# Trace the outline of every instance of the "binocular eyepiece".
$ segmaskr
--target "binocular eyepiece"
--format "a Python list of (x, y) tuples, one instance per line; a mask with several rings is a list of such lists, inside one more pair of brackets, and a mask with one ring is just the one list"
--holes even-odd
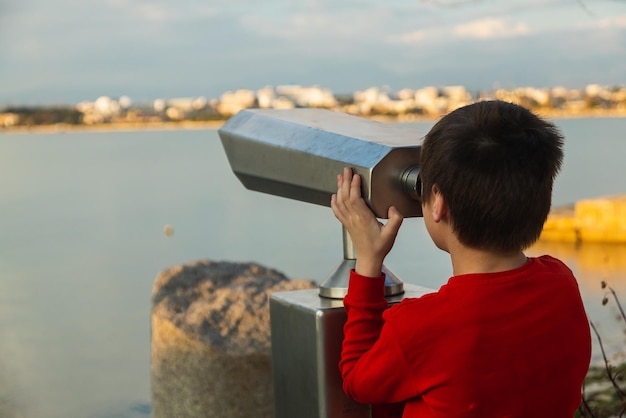
[(337, 191), (336, 176), (346, 167), (351, 167), (354, 173), (359, 174), (362, 180), (362, 196), (377, 217), (386, 219), (389, 206), (395, 206), (404, 217), (422, 217), (420, 198), (421, 187), (419, 179), (419, 133), (400, 124), (388, 124), (324, 109), (305, 108), (284, 110), (266, 109), (249, 109), (241, 111), (227, 121), (218, 132), (232, 169), (245, 187), (252, 190), (325, 206), (330, 206), (330, 196)]

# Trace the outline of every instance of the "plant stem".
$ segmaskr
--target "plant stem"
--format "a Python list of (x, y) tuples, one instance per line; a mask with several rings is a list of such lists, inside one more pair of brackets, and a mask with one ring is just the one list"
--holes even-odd
[(623, 319), (626, 323), (626, 315), (620, 302), (616, 293), (612, 287), (608, 286), (609, 289), (612, 294), (620, 312)]
[[(585, 418), (588, 416), (591, 418), (596, 418), (596, 417), (589, 405), (588, 405), (585, 394), (585, 385), (583, 382), (582, 393), (582, 406), (585, 408), (579, 407), (579, 411), (580, 411), (582, 417)], [(586, 414), (588, 413), (589, 415)]]
[(601, 338), (594, 324), (590, 321), (591, 328), (592, 328), (598, 340), (604, 361), (606, 370), (608, 377), (612, 384), (615, 389), (615, 391), (621, 400), (623, 401), (626, 394), (622, 390), (617, 383), (611, 371), (611, 368), (605, 352)]

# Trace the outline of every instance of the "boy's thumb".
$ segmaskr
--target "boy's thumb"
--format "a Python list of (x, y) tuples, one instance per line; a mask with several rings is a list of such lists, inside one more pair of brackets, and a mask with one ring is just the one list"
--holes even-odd
[(403, 215), (392, 205), (388, 210), (388, 221), (386, 225), (389, 229), (395, 233), (398, 231), (403, 221)]

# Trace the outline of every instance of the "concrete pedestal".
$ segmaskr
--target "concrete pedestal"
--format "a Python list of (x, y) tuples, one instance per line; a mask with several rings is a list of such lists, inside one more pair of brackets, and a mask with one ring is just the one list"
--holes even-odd
[[(356, 403), (345, 395), (342, 388), (341, 376), (338, 369), (346, 315), (342, 300), (320, 298), (317, 288), (297, 291), (274, 293), (270, 300), (272, 355), (272, 364), (276, 407), (275, 418), (370, 418), (370, 406)], [(388, 298), (390, 303), (397, 303), (406, 297), (418, 297), (434, 290), (418, 286), (404, 284), (405, 294)]]

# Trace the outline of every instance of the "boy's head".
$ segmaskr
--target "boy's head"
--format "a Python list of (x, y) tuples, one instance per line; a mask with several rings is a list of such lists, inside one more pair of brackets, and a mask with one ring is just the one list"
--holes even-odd
[(420, 163), (420, 175), (423, 187), (423, 202), (429, 201), (434, 186), (442, 195), (447, 205), (453, 231), (462, 244), (473, 248), (502, 252), (519, 251), (533, 244), (539, 236), (550, 209), (553, 181), (560, 168), (563, 157), (563, 138), (554, 125), (536, 116), (524, 107), (500, 101), (486, 101), (475, 103), (455, 110), (440, 120), (425, 137), (421, 150)]

